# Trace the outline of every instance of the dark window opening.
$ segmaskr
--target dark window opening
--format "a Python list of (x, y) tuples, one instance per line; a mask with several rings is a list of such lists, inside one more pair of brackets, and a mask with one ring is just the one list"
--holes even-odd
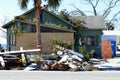
[(93, 46), (94, 44), (94, 36), (84, 36), (79, 39), (79, 43), (82, 47), (84, 45), (87, 46)]

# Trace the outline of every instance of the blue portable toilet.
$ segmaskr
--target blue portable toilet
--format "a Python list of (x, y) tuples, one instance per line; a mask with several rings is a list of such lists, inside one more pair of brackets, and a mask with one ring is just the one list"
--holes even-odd
[(112, 46), (113, 57), (116, 57), (116, 41), (112, 40), (114, 41), (111, 40), (111, 48)]

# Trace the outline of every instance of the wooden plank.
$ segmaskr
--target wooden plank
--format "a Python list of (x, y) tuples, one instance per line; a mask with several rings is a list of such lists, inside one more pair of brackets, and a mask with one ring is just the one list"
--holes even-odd
[(0, 55), (5, 54), (16, 54), (20, 53), (21, 55), (21, 53), (30, 52), (39, 52), (41, 50), (39, 49), (30, 49), (28, 50), (22, 50), (14, 51), (10, 51), (0, 52)]
[(107, 40), (103, 41), (102, 42), (102, 48), (101, 46), (102, 52), (102, 57), (103, 59), (108, 58), (112, 58), (112, 54), (111, 41)]

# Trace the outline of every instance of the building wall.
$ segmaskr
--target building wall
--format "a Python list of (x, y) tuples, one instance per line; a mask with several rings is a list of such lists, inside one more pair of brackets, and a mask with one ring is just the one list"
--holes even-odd
[(16, 49), (19, 50), (21, 46), (22, 47), (24, 48), (22, 49), (31, 49), (36, 48), (36, 36), (35, 35), (37, 34), (33, 33), (24, 33), (20, 35), (16, 35)]
[(120, 35), (117, 35), (116, 38), (116, 43), (117, 45), (120, 44)]
[(88, 51), (93, 50), (95, 50), (95, 52), (97, 56), (97, 57), (101, 58), (101, 47), (100, 49), (101, 45), (100, 47), (101, 42), (101, 38), (102, 32), (101, 30), (92, 30), (86, 29), (88, 30), (81, 30), (79, 31), (79, 35), (77, 36), (77, 40), (75, 44), (75, 47), (78, 47), (78, 50), (80, 45), (79, 42), (79, 38), (85, 36), (93, 36), (94, 38), (94, 45), (90, 46), (91, 45), (86, 46), (86, 50)]
[[(55, 38), (57, 40), (61, 40), (70, 41), (74, 43), (74, 37), (73, 33), (42, 33), (41, 38), (42, 38), (42, 42), (41, 40), (42, 44), (43, 52), (48, 52), (49, 47), (52, 45), (52, 42)], [(49, 45), (49, 46), (48, 47), (48, 45)]]
[[(73, 33), (41, 33), (41, 37), (42, 47), (42, 51), (43, 53), (48, 52), (48, 50), (52, 43), (52, 40), (55, 39), (64, 40), (73, 42), (74, 40)], [(19, 50), (21, 46), (22, 47), (24, 48), (22, 49), (35, 49), (37, 44), (36, 41), (37, 37), (36, 39), (36, 34), (34, 33), (24, 33), (21, 35), (17, 35), (16, 38), (16, 49)]]

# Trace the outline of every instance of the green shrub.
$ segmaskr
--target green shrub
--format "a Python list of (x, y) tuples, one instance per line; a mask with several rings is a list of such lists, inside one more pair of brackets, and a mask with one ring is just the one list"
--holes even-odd
[(50, 53), (55, 52), (59, 49), (64, 48), (69, 49), (67, 48), (72, 49), (73, 47), (73, 46), (72, 42), (68, 41), (61, 40), (55, 39), (52, 41), (52, 44), (49, 49)]
[(95, 51), (96, 50), (87, 51), (85, 46), (81, 46), (79, 49), (79, 51), (82, 55), (83, 53), (83, 57), (84, 56), (86, 61), (89, 61), (90, 58), (92, 58)]
[(60, 40), (55, 40), (54, 38), (53, 43), (53, 45), (58, 45), (65, 48), (71, 48), (71, 50), (73, 46), (72, 42), (68, 41)]

